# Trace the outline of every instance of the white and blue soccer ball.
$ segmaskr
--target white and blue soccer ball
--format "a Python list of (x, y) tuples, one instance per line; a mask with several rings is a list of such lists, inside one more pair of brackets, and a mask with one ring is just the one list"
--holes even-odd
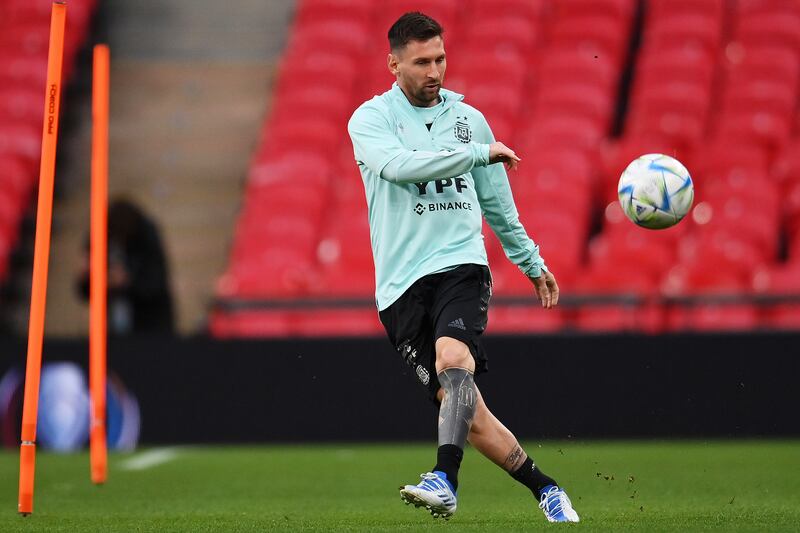
[(685, 166), (672, 157), (660, 154), (646, 154), (631, 162), (620, 177), (618, 188), (619, 201), (626, 216), (637, 225), (650, 229), (664, 229), (673, 226), (682, 220), (691, 208), (694, 197), (694, 190), (691, 177)]

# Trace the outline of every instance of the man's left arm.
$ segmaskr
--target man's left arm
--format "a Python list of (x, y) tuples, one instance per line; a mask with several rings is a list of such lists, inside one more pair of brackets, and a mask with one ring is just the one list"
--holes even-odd
[[(503, 165), (496, 164), (487, 167), (473, 168), (471, 172), (475, 183), (475, 187), (484, 217), (500, 241), (509, 260), (520, 268), (530, 278), (540, 277), (542, 269), (547, 270), (539, 253), (539, 248), (529, 236), (520, 222), (518, 212), (514, 202), (506, 171)], [(481, 142), (496, 142), (488, 125), (483, 121), (479, 126), (483, 131), (477, 132), (482, 138)]]
[[(496, 164), (487, 167), (473, 168), (471, 172), (474, 179), (476, 192), (485, 219), (501, 243), (507, 257), (513, 263), (530, 279), (543, 306), (549, 308), (557, 304), (559, 291), (554, 277), (549, 272), (539, 252), (539, 246), (530, 238), (519, 220), (519, 215), (512, 194), (506, 171), (503, 165)], [(480, 126), (479, 136), (480, 142), (493, 143), (495, 139), (488, 124), (482, 118)]]

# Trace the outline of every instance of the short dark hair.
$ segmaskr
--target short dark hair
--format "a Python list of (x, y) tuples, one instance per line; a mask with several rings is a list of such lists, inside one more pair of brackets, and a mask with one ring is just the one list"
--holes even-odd
[(388, 38), (391, 50), (396, 50), (406, 46), (411, 40), (426, 41), (437, 36), (441, 36), (444, 31), (440, 24), (432, 18), (420, 12), (408, 12), (401, 16), (391, 27), (388, 32)]

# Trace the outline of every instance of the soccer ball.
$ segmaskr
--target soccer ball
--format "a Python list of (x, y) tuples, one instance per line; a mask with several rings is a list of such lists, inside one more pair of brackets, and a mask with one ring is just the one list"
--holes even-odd
[(646, 154), (631, 162), (620, 177), (618, 188), (619, 201), (626, 216), (637, 225), (650, 229), (663, 229), (671, 227), (681, 221), (691, 208), (694, 197), (694, 188), (689, 172), (677, 159), (661, 154)]

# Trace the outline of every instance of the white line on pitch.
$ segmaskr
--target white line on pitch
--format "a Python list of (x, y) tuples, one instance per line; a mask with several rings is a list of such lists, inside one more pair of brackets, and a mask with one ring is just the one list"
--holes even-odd
[(124, 470), (135, 471), (148, 469), (168, 462), (174, 459), (178, 456), (179, 452), (177, 448), (156, 448), (136, 455), (122, 462), (119, 467)]

